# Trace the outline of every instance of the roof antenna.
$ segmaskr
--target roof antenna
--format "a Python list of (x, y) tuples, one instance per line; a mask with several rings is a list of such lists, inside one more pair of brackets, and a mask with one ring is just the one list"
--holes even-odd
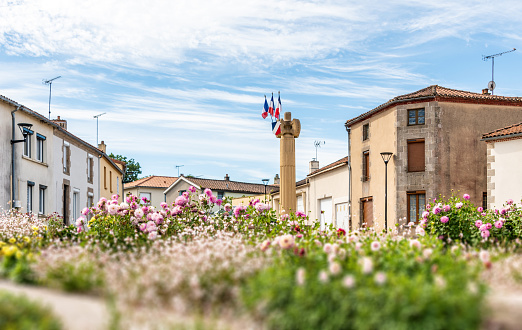
[(179, 176), (179, 168), (185, 166), (183, 165), (175, 165), (176, 169), (177, 167), (178, 173), (178, 178)]
[(49, 85), (50, 89), (49, 94), (49, 121), (51, 118), (51, 112), (50, 108), (51, 102), (51, 92), (52, 82), (57, 79), (61, 78), (61, 76), (58, 76), (52, 79), (47, 80), (43, 79), (42, 82), (43, 84), (48, 85)]
[(321, 144), (323, 144), (324, 146), (325, 142), (326, 141), (320, 141), (316, 140), (315, 142), (314, 140), (314, 145), (316, 149), (316, 157), (312, 160), (317, 161), (318, 157), (317, 156), (317, 149), (320, 148)]
[(488, 84), (488, 88), (491, 92), (492, 96), (496, 85), (494, 81), (494, 58), (498, 56), (500, 56), (504, 54), (516, 51), (516, 47), (511, 50), (500, 53), (487, 56), (484, 56), (484, 54), (482, 60), (487, 61), (488, 59), (492, 59), (492, 79)]

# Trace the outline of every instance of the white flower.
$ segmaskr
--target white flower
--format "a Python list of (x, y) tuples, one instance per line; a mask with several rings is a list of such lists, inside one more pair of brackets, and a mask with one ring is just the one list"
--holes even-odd
[(294, 239), (293, 235), (289, 234), (288, 234), (280, 237), (279, 242), (280, 247), (283, 249), (288, 249), (294, 246)]
[(329, 270), (332, 275), (337, 275), (341, 272), (342, 268), (340, 264), (337, 262), (331, 262), (329, 266)]
[(319, 281), (323, 283), (325, 283), (329, 280), (327, 272), (323, 270), (324, 271), (320, 271), (318, 275)]
[(305, 281), (305, 278), (306, 272), (304, 268), (301, 267), (297, 270), (296, 275), (296, 279), (297, 285), (301, 286), (304, 285)]
[(385, 283), (387, 279), (386, 276), (386, 274), (382, 272), (379, 272), (375, 274), (375, 282), (379, 285), (381, 285)]
[(372, 272), (373, 270), (373, 263), (371, 258), (367, 257), (363, 257), (360, 262), (361, 262), (362, 266), (362, 271), (364, 274), (368, 274)]
[(410, 247), (417, 248), (415, 249), (420, 249), (421, 247), (421, 243), (417, 240), (411, 240), (410, 243)]
[(371, 250), (373, 251), (377, 251), (379, 250), (381, 246), (380, 242), (376, 241), (373, 241), (371, 244)]
[(344, 287), (349, 288), (350, 288), (354, 287), (355, 283), (355, 279), (354, 276), (350, 275), (346, 275), (343, 279), (342, 283)]

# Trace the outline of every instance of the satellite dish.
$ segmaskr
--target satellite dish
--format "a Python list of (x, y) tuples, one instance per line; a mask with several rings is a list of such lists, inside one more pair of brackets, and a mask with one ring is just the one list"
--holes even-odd
[(494, 81), (490, 81), (488, 84), (488, 88), (491, 92), (492, 91), (495, 89), (496, 85)]

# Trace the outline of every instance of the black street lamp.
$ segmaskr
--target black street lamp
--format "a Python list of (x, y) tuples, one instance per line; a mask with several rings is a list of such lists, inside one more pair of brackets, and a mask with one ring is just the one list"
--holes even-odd
[(387, 165), (393, 154), (392, 152), (380, 152), (381, 156), (385, 164), (385, 230), (387, 233)]
[[(27, 123), (19, 123), (18, 126), (24, 138), (25, 139), (19, 140), (11, 140), (11, 144), (22, 142), (25, 142), (26, 139), (28, 134), (30, 134), (24, 129), (29, 129), (34, 125)], [(13, 133), (14, 135), (14, 132)], [(14, 139), (14, 136), (13, 137)]]
[(267, 196), (266, 191), (267, 185), (269, 181), (269, 179), (262, 179), (264, 185), (265, 199), (265, 204), (267, 201)]

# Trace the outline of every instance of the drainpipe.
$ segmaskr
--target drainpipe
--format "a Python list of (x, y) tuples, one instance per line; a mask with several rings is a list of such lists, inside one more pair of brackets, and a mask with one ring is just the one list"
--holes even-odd
[(350, 136), (351, 128), (347, 125), (345, 123), (345, 127), (347, 132), (347, 154), (348, 176), (349, 181), (348, 190), (348, 212), (349, 229), (352, 230), (352, 194), (352, 189), (351, 191), (352, 181), (351, 161), (350, 148)]
[[(16, 184), (15, 179), (15, 143), (11, 143), (12, 151), (12, 168), (11, 183), (12, 187), (11, 188), (12, 194), (11, 205), (11, 209), (15, 209), (15, 201), (17, 194)], [(22, 106), (19, 106), (12, 111), (11, 110), (12, 124), (12, 141), (15, 141), (15, 112), (19, 110)]]

